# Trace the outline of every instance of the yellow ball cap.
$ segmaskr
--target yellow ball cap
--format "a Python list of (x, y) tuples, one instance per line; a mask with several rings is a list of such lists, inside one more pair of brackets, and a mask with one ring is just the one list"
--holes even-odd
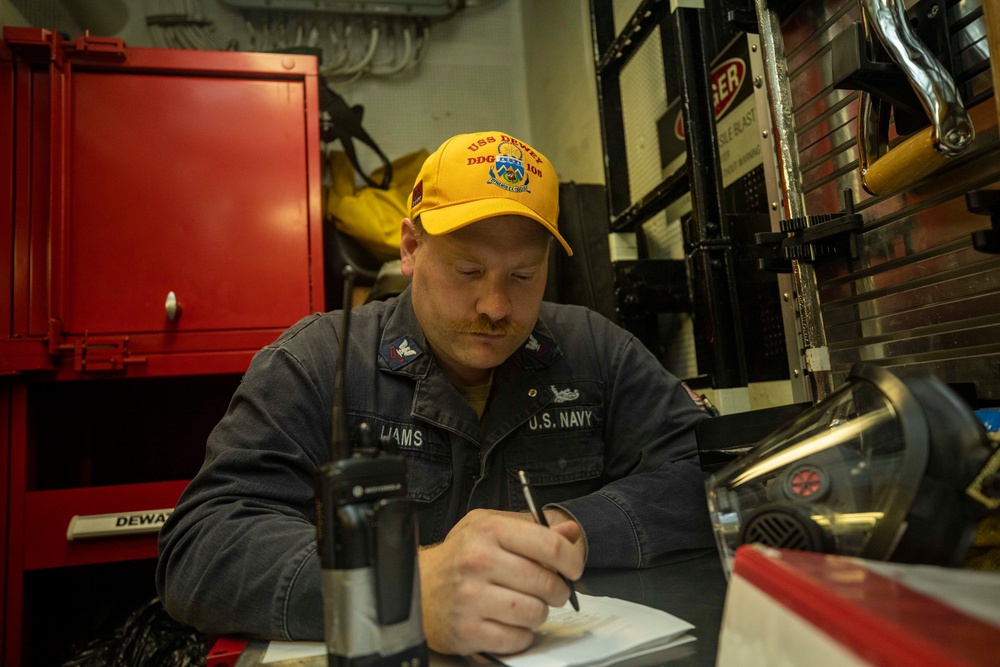
[(518, 215), (530, 218), (542, 224), (561, 244), (570, 256), (573, 251), (558, 230), (558, 181), (554, 168), (544, 156), (526, 143), (499, 131), (456, 135), (444, 142), (423, 164), (409, 198), (410, 219), (420, 218), (424, 229), (431, 235), (445, 234), (483, 219), (504, 215)]

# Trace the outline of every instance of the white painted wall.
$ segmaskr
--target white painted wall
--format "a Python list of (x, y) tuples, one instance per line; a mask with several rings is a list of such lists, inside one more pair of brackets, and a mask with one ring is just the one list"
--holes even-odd
[[(504, 131), (532, 143), (553, 162), (561, 180), (603, 184), (603, 163), (590, 32), (589, 0), (478, 0), (446, 21), (433, 23), (428, 56), (417, 70), (388, 77), (367, 77), (348, 85), (334, 85), (349, 103), (365, 106), (364, 126), (391, 159), (421, 148), (433, 150), (453, 133), (492, 129)], [(73, 36), (94, 25), (120, 27), (115, 34), (131, 46), (154, 46), (145, 18), (147, 12), (172, 6), (168, 0), (0, 0), (0, 23), (16, 24), (22, 16), (33, 25), (61, 30)], [(221, 0), (193, 0), (205, 17), (214, 21), (214, 39), (221, 46), (235, 39), (244, 50), (250, 41), (241, 13)], [(378, 160), (366, 149), (359, 149), (366, 169), (378, 167)]]
[(429, 52), (420, 67), (410, 74), (388, 78), (365, 78), (352, 85), (336, 88), (350, 104), (362, 104), (365, 108), (364, 126), (391, 158), (421, 148), (432, 151), (453, 134), (485, 130), (499, 130), (533, 143), (526, 86), (525, 49), (521, 27), (520, 3), (513, 0), (496, 0), (479, 7), (471, 7), (444, 22), (433, 25)]
[(26, 26), (30, 25), (17, 8), (8, 0), (0, 0), (0, 26), (6, 25), (17, 26)]
[(536, 146), (554, 163), (561, 181), (575, 181), (581, 183), (604, 183), (603, 158), (588, 0), (522, 0), (523, 27), (525, 46), (526, 83), (532, 134)]

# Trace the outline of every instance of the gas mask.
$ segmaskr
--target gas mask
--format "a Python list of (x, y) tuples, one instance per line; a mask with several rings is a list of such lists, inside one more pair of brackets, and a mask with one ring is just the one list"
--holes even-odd
[(708, 502), (717, 544), (728, 572), (738, 545), (755, 542), (770, 546), (901, 562), (958, 566), (974, 537), (976, 522), (986, 513), (1000, 508), (996, 490), (1000, 451), (992, 447), (981, 422), (957, 394), (934, 377), (901, 379), (881, 367), (859, 363), (839, 389), (760, 441), (753, 449), (715, 473), (707, 481)]

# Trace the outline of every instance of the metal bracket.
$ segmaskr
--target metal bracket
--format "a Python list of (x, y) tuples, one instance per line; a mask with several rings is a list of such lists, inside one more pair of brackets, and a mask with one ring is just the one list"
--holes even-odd
[(3, 42), (13, 51), (17, 53), (26, 60), (44, 62), (55, 58), (61, 47), (61, 36), (56, 32), (39, 28), (14, 26), (4, 26), (2, 30)]
[(79, 62), (120, 63), (127, 59), (125, 44), (121, 38), (91, 36), (88, 31), (74, 40), (63, 40), (58, 32), (35, 28), (5, 26), (2, 33), (3, 40), (7, 45), (27, 59), (40, 62), (51, 61), (61, 67), (67, 59)]
[(749, 33), (756, 33), (758, 29), (757, 15), (755, 11), (750, 9), (734, 8), (729, 8), (726, 13), (726, 20), (732, 26)]
[(653, 314), (668, 312), (689, 312), (693, 309), (688, 287), (687, 270), (684, 260), (635, 260), (616, 262), (616, 297), (619, 314), (626, 319), (638, 318)]
[(146, 357), (132, 357), (128, 349), (129, 341), (128, 336), (110, 336), (98, 337), (85, 334), (83, 340), (76, 343), (74, 347), (74, 370), (78, 372), (95, 372), (118, 371), (123, 370), (126, 364), (145, 363)]
[(755, 234), (756, 244), (773, 256), (757, 259), (758, 269), (789, 274), (792, 270), (792, 261), (813, 263), (824, 259), (843, 258), (857, 259), (858, 255), (857, 235), (863, 226), (864, 221), (862, 215), (854, 213), (853, 197), (850, 190), (845, 190), (845, 209), (843, 213), (807, 216), (780, 221), (781, 231)]
[(845, 90), (861, 90), (886, 100), (896, 107), (897, 117), (901, 117), (901, 112), (908, 114), (919, 114), (923, 126), (929, 122), (921, 106), (919, 99), (899, 66), (890, 61), (878, 42), (874, 46), (885, 60), (879, 60), (869, 55), (867, 42), (860, 22), (854, 22), (851, 26), (837, 34), (831, 43), (832, 82), (834, 88)]
[(121, 38), (91, 36), (88, 30), (83, 35), (78, 37), (73, 41), (64, 43), (64, 51), (66, 58), (76, 61), (111, 63), (121, 63), (127, 60), (127, 55), (124, 42)]
[(1000, 447), (996, 447), (980, 471), (967, 488), (966, 492), (968, 496), (982, 505), (989, 510), (995, 510), (1000, 509)]

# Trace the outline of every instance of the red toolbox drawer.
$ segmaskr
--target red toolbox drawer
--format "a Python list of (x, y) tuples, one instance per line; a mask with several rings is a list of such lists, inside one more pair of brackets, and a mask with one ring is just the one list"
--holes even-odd
[[(30, 492), (26, 494), (25, 502), (23, 567), (28, 570), (157, 557), (156, 542), (159, 525), (172, 508), (188, 481), (175, 481), (88, 488)], [(89, 516), (112, 514), (124, 523), (119, 536), (67, 538), (67, 530), (74, 516)], [(143, 532), (133, 532), (137, 527), (150, 529)]]

